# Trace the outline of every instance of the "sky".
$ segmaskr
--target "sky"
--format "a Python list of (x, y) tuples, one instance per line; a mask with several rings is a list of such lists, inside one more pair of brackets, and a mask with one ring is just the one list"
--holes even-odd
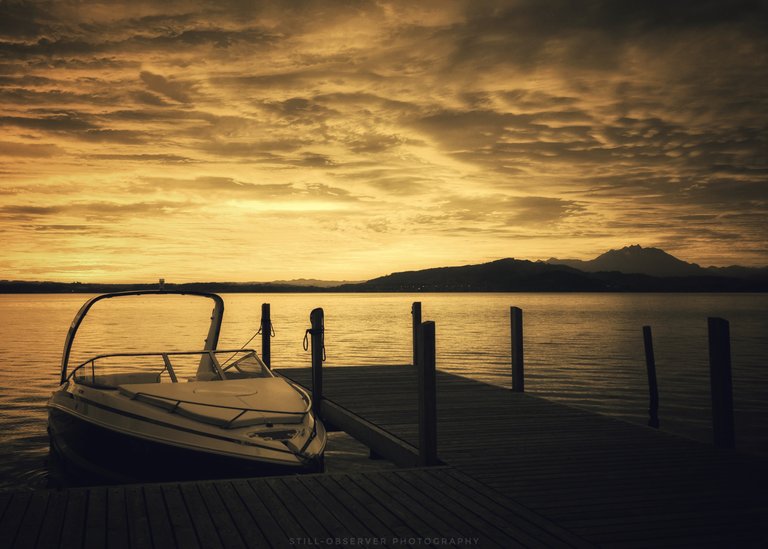
[(536, 260), (553, 257), (587, 259), (630, 244), (659, 247), (683, 260), (708, 265), (768, 266), (768, 1), (459, 0), (391, 1), (136, 0), (129, 2), (0, 0), (0, 279), (115, 282), (262, 281), (301, 278), (363, 280), (398, 271), (484, 262), (507, 257)]

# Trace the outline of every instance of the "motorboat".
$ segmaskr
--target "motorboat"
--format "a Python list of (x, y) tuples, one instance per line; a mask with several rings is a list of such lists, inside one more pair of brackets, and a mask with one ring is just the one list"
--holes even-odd
[[(52, 453), (66, 468), (100, 482), (156, 481), (286, 474), (321, 471), (327, 436), (323, 425), (313, 412), (311, 398), (302, 387), (272, 371), (253, 349), (217, 349), (225, 303), (216, 293), (167, 291), (161, 289), (103, 294), (89, 299), (77, 313), (67, 333), (61, 364), (60, 386), (48, 401), (48, 428)], [(76, 334), (91, 307), (103, 299), (171, 294), (208, 298), (215, 302), (203, 350), (110, 353), (91, 356), (70, 369), (69, 363)], [(192, 364), (185, 377), (180, 366)]]

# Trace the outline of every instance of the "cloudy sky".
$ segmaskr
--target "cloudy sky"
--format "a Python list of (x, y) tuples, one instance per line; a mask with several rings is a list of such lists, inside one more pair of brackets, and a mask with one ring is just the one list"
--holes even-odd
[(120, 2), (0, 0), (0, 279), (95, 281), (209, 280), (260, 281), (298, 277), (359, 280), (402, 270), (483, 262), (500, 258), (587, 258), (629, 244), (660, 247), (685, 260), (707, 265), (767, 265), (768, 255), (768, 2), (507, 0), (353, 1), (164, 0)]

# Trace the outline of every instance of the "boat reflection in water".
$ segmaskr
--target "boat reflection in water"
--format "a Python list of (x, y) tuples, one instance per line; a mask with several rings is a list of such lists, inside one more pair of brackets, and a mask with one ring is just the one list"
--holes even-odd
[[(85, 303), (76, 316), (67, 334), (61, 366), (61, 385), (48, 402), (48, 428), (53, 456), (65, 470), (67, 475), (104, 483), (237, 477), (322, 471), (327, 436), (324, 427), (312, 411), (310, 396), (299, 386), (272, 372), (252, 349), (216, 350), (224, 309), (223, 299), (216, 294), (201, 292), (174, 292), (160, 290), (121, 292), (96, 296)], [(75, 336), (90, 308), (100, 300), (125, 296), (171, 294), (204, 297), (215, 301), (210, 326), (203, 350), (104, 354), (91, 357), (69, 371), (68, 364)], [(177, 365), (193, 359), (197, 365), (195, 374), (185, 378)]]

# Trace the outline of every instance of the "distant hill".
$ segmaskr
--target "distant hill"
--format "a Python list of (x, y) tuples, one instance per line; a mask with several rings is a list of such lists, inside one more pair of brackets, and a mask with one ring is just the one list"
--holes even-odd
[[(515, 292), (566, 291), (589, 292), (599, 291), (630, 292), (722, 292), (768, 291), (768, 275), (746, 279), (729, 276), (719, 276), (707, 271), (690, 269), (690, 275), (665, 276), (653, 276), (641, 273), (623, 273), (614, 268), (592, 272), (586, 272), (567, 265), (512, 259), (503, 259), (488, 263), (455, 267), (447, 267), (395, 273), (374, 279), (364, 283), (340, 286), (335, 290), (362, 292), (489, 292), (502, 291)], [(676, 270), (666, 272), (683, 272), (684, 266)], [(652, 253), (653, 257), (663, 257), (658, 254)], [(604, 265), (614, 266), (605, 261)]]
[(683, 261), (658, 248), (644, 248), (638, 245), (631, 245), (618, 250), (611, 250), (591, 260), (586, 261), (570, 259), (560, 259), (552, 258), (546, 261), (550, 264), (565, 265), (586, 272), (609, 272), (613, 271), (628, 274), (642, 274), (659, 277), (682, 276), (707, 276), (713, 274), (699, 265)]
[[(768, 268), (749, 268), (736, 266), (703, 268), (695, 264), (682, 261), (659, 249), (634, 245), (617, 250), (611, 250), (590, 261), (551, 259), (545, 262), (507, 258), (481, 264), (398, 272), (359, 283), (346, 283), (313, 279), (302, 279), (264, 283), (203, 282), (199, 283), (165, 284), (168, 290), (192, 290), (231, 293), (319, 292), (545, 292), (567, 291), (572, 292), (768, 292)], [(94, 293), (157, 288), (157, 284), (107, 284), (9, 281), (0, 281), (0, 293)]]
[(356, 284), (363, 281), (333, 281), (313, 279), (299, 278), (301, 279), (283, 280), (274, 281), (267, 283), (272, 285), (293, 286), (307, 287), (330, 288), (348, 284)]
[(525, 260), (509, 259), (502, 259), (493, 262), (475, 265), (436, 268), (396, 273), (370, 280), (364, 283), (340, 286), (337, 290), (346, 291), (416, 292), (421, 291), (595, 291), (603, 289), (604, 284), (574, 269)]
[[(54, 293), (91, 293), (95, 294), (113, 292), (141, 290), (153, 290), (158, 289), (158, 284), (85, 283), (76, 282), (72, 283), (0, 280), (0, 293), (27, 293), (31, 294)], [(227, 293), (265, 293), (318, 292), (320, 288), (313, 286), (298, 286), (273, 283), (200, 282), (178, 284), (170, 283), (165, 283), (165, 289), (172, 291), (201, 291)]]

